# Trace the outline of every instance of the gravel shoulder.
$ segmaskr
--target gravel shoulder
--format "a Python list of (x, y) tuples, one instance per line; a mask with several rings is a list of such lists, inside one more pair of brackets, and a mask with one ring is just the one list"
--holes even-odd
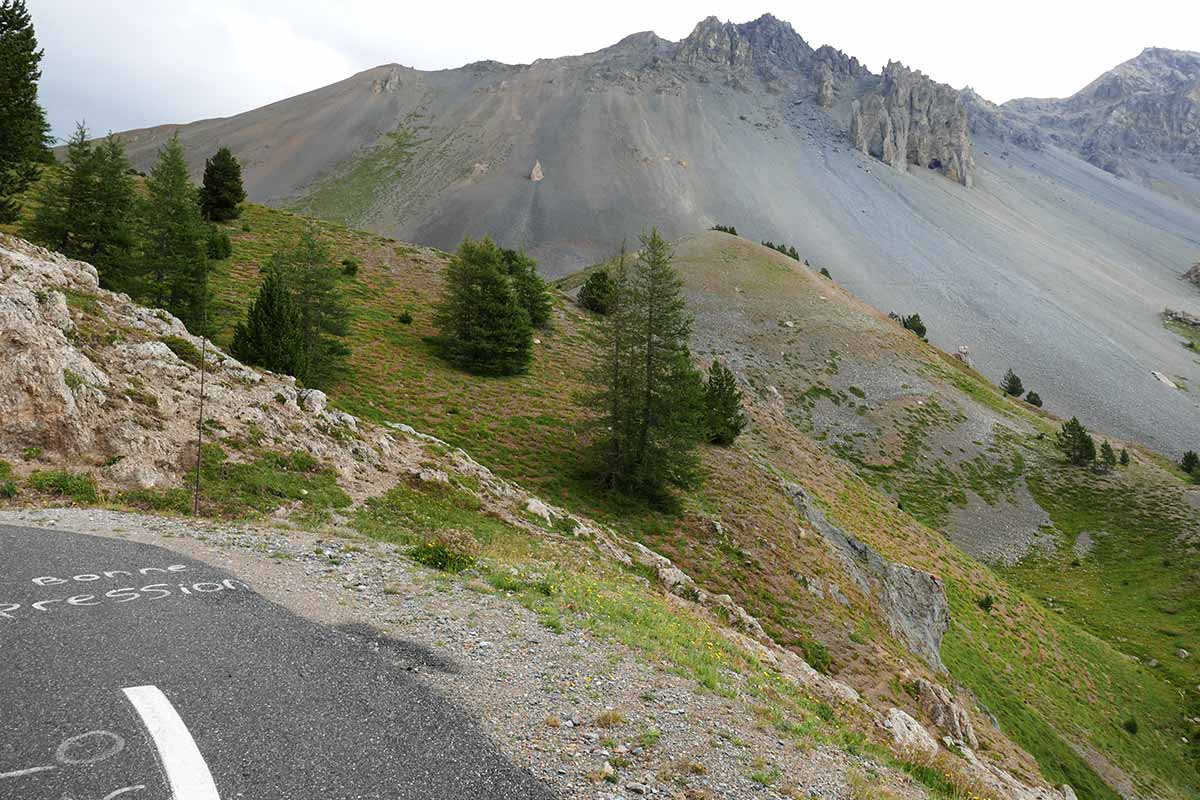
[(884, 785), (901, 798), (926, 797), (924, 790), (905, 777), (827, 744), (802, 747), (779, 738), (743, 701), (711, 693), (621, 645), (601, 640), (569, 626), (560, 634), (544, 626), (535, 614), (470, 575), (450, 577), (413, 564), (391, 546), (364, 539), (331, 539), (299, 531), (150, 516), (108, 510), (72, 508), (66, 509), (0, 509), (0, 523), (59, 529), (158, 545), (229, 571), (251, 584), (263, 597), (315, 622), (338, 627), (345, 635), (368, 640), (439, 693), (466, 709), (505, 755), (568, 798), (660, 797), (693, 800), (704, 798), (850, 798), (882, 795)]

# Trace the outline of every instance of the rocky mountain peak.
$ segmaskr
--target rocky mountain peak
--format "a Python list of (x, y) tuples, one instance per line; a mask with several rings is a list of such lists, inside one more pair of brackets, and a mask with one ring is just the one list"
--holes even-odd
[(707, 64), (722, 65), (734, 68), (754, 66), (793, 70), (800, 70), (805, 66), (813, 50), (788, 23), (768, 13), (755, 20), (744, 23), (721, 22), (717, 17), (711, 16), (698, 23), (690, 35), (680, 42), (675, 58), (693, 65)]

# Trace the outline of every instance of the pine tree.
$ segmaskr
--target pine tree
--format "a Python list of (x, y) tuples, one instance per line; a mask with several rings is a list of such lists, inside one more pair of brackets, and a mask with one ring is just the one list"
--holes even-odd
[(1117, 458), (1113, 449), (1108, 441), (1104, 441), (1101, 446), (1100, 451), (1100, 458), (1103, 465), (1106, 470), (1110, 470), (1117, 465)]
[(925, 339), (927, 331), (926, 327), (918, 313), (907, 316), (901, 317), (901, 323), (904, 328), (912, 332), (921, 339)]
[(655, 228), (641, 238), (642, 249), (634, 265), (626, 271), (623, 263), (618, 267), (616, 308), (606, 319), (606, 357), (603, 363), (601, 389), (594, 398), (603, 414), (602, 435), (596, 445), (598, 473), (606, 485), (651, 497), (660, 496), (668, 486), (687, 486), (695, 483), (698, 463), (693, 449), (704, 434), (703, 379), (692, 365), (687, 345), (692, 320), (682, 295), (682, 282), (671, 265), (672, 251)]
[(304, 385), (311, 388), (326, 388), (339, 377), (351, 352), (342, 340), (349, 332), (352, 313), (342, 293), (339, 277), (340, 272), (333, 263), (326, 248), (310, 233), (304, 233), (292, 249), (271, 255), (266, 270), (277, 274), (288, 289), (299, 317), (298, 361), (294, 375)]
[(208, 301), (207, 264), (207, 229), (200, 215), (195, 187), (190, 183), (182, 146), (175, 135), (160, 150), (158, 160), (146, 181), (147, 196), (142, 203), (142, 276), (145, 281), (144, 296), (153, 306), (165, 308), (180, 318), (191, 331), (203, 335), (205, 305)]
[(75, 257), (80, 253), (76, 241), (77, 228), (87, 227), (85, 220), (90, 218), (96, 164), (87, 129), (83, 123), (78, 123), (75, 131), (67, 145), (66, 157), (61, 168), (53, 172), (44, 183), (34, 211), (25, 227), (25, 233), (30, 239), (70, 257)]
[(732, 371), (718, 360), (714, 360), (711, 365), (704, 395), (708, 437), (710, 442), (722, 445), (730, 445), (744, 429), (747, 423), (747, 418), (742, 406), (742, 394), (738, 387)]
[(1040, 408), (1044, 403), (1037, 392), (1031, 390), (1027, 394), (1025, 400), (1031, 405)]
[(1007, 371), (1001, 383), (1002, 390), (1007, 394), (1014, 397), (1020, 397), (1024, 392), (1024, 387), (1020, 378), (1019, 378), (1010, 367)]
[(1126, 448), (1122, 448), (1120, 452), (1119, 460), (1120, 466), (1128, 466), (1130, 462), (1130, 457)]
[(800, 261), (800, 257), (797, 249), (793, 246), (789, 246), (787, 252), (788, 255), (794, 260)]
[(245, 363), (261, 367), (277, 373), (296, 376), (300, 369), (302, 333), (301, 318), (282, 273), (275, 270), (268, 270), (244, 321), (236, 326), (230, 350), (234, 356)]
[(1183, 471), (1191, 474), (1195, 473), (1200, 466), (1200, 456), (1194, 451), (1189, 450), (1185, 452), (1180, 462), (1180, 466)]
[(518, 302), (528, 314), (530, 323), (537, 328), (546, 328), (550, 320), (552, 304), (545, 281), (537, 274), (535, 261), (522, 252), (504, 248), (502, 252), (506, 273), (510, 278)]
[(578, 293), (578, 302), (581, 307), (602, 315), (608, 315), (614, 307), (616, 286), (605, 269), (600, 269), (590, 274)]
[(246, 197), (242, 181), (241, 166), (227, 147), (221, 147), (212, 158), (207, 159), (199, 198), (202, 214), (208, 221), (219, 222), (227, 221), (237, 218), (240, 214), (240, 204)]
[(1064, 423), (1056, 439), (1057, 446), (1071, 465), (1082, 466), (1094, 462), (1096, 457), (1096, 449), (1094, 441), (1086, 429), (1077, 418), (1073, 417), (1068, 422)]
[(0, 223), (11, 223), (19, 218), (20, 208), (17, 196), (26, 189), (37, 175), (36, 164), (48, 160), (49, 131), (44, 112), (37, 99), (37, 84), (41, 76), (40, 63), (44, 51), (39, 49), (31, 17), (23, 0), (0, 0)]
[(479, 240), (464, 239), (446, 271), (444, 287), (435, 318), (444, 354), (448, 360), (472, 372), (487, 375), (506, 375), (524, 372), (532, 358), (532, 329), (528, 311), (521, 305), (508, 275), (503, 252), (490, 238)]

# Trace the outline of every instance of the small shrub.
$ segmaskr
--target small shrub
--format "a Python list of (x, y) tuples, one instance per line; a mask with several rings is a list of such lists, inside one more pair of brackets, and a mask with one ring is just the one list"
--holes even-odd
[(616, 285), (606, 270), (598, 270), (590, 275), (580, 290), (578, 296), (578, 305), (597, 314), (606, 315), (611, 313), (615, 304), (616, 296)]
[(72, 473), (62, 470), (34, 471), (28, 478), (28, 485), (36, 491), (68, 498), (79, 503), (93, 503), (97, 501), (99, 496), (94, 480), (89, 475)]
[(11, 499), (17, 496), (18, 492), (18, 488), (16, 482), (7, 478), (6, 480), (0, 480), (0, 499)]
[(1129, 717), (1122, 723), (1122, 727), (1131, 735), (1137, 735), (1139, 728), (1137, 720), (1133, 717)]
[(805, 661), (816, 670), (824, 674), (829, 674), (832, 664), (828, 650), (824, 644), (816, 640), (806, 639), (801, 644), (801, 648)]
[(1030, 390), (1026, 396), (1026, 402), (1035, 407), (1042, 407), (1043, 402), (1037, 392)]
[(819, 274), (828, 279), (832, 280), (832, 277), (829, 271), (826, 267), (822, 267), (819, 272)]
[(626, 719), (620, 712), (614, 709), (607, 709), (597, 716), (595, 722), (599, 727), (608, 728), (614, 727), (625, 723)]
[(74, 391), (84, 384), (83, 378), (72, 370), (68, 369), (63, 369), (63, 375), (64, 381), (70, 390)]
[(211, 227), (206, 242), (207, 255), (210, 260), (224, 260), (232, 257), (232, 244), (229, 236), (226, 232), (215, 227)]
[(342, 274), (349, 277), (353, 277), (357, 275), (359, 266), (359, 262), (352, 258), (347, 258), (342, 260)]
[(242, 231), (247, 233), (251, 231), (251, 225), (248, 223), (243, 223), (242, 227)]
[(163, 337), (159, 340), (164, 344), (178, 357), (183, 361), (197, 368), (202, 366), (202, 357), (199, 349), (188, 340), (182, 337), (173, 335)]
[(35, 460), (41, 456), (43, 449), (38, 446), (31, 446), (23, 449), (22, 452), (22, 459), (27, 462), (30, 461)]
[(1183, 471), (1191, 474), (1195, 473), (1200, 464), (1200, 456), (1194, 451), (1190, 450), (1185, 452), (1180, 462), (1180, 466)]
[(977, 601), (978, 606), (985, 612), (990, 614), (995, 602), (993, 596), (990, 594), (986, 594)]
[(413, 316), (410, 310), (406, 308), (399, 314), (397, 318), (400, 323), (406, 325), (412, 324), (413, 320)]
[(429, 567), (447, 572), (458, 573), (474, 565), (480, 554), (480, 546), (473, 536), (468, 532), (456, 529), (447, 529), (436, 532), (412, 549), (409, 554), (417, 562)]

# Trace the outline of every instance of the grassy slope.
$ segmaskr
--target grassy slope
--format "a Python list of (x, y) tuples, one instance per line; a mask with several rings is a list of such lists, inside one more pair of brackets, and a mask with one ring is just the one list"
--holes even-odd
[[(859, 678), (900, 666), (904, 657), (857, 602), (849, 609), (816, 600), (793, 575), (839, 577), (811, 537), (805, 537), (791, 508), (774, 488), (773, 475), (793, 476), (812, 490), (836, 520), (891, 557), (937, 572), (947, 581), (955, 620), (943, 653), (955, 676), (971, 687), (1017, 741), (1037, 757), (1047, 776), (1085, 789), (1081, 796), (1111, 796), (1062, 738), (1086, 743), (1136, 777), (1146, 790), (1183, 798), (1200, 790), (1195, 772), (1177, 768), (1189, 761), (1180, 742), (1179, 700), (1175, 688), (967, 557), (860, 479), (852, 468), (788, 424), (766, 418), (732, 450), (707, 450), (705, 488), (684, 498), (679, 511), (669, 513), (613, 500), (595, 492), (579, 472), (580, 450), (585, 441), (584, 414), (573, 399), (586, 388), (581, 379), (596, 335), (595, 322), (566, 303), (559, 303), (553, 330), (543, 333), (529, 375), (497, 380), (477, 380), (444, 366), (422, 338), (432, 332), (430, 306), (438, 288), (439, 255), (366, 234), (251, 205), (243, 218), (250, 231), (232, 228), (235, 255), (218, 282), (225, 336), (258, 280), (257, 266), (269, 251), (315, 224), (339, 258), (351, 254), (363, 263), (350, 291), (359, 312), (353, 334), (352, 378), (331, 392), (339, 406), (366, 417), (404, 421), (468, 449), (487, 465), (576, 510), (615, 520), (680, 562), (705, 584), (729, 592), (761, 618), (772, 635), (801, 649), (818, 641), (832, 650), (835, 669)], [(1017, 413), (985, 381), (945, 359), (935, 369), (960, 389), (1007, 413)], [(1127, 735), (1120, 723), (1135, 712), (1142, 725), (1138, 736)], [(998, 598), (990, 616), (975, 603), (985, 593)], [(413, 310), (414, 324), (405, 327), (395, 319), (404, 308)]]

